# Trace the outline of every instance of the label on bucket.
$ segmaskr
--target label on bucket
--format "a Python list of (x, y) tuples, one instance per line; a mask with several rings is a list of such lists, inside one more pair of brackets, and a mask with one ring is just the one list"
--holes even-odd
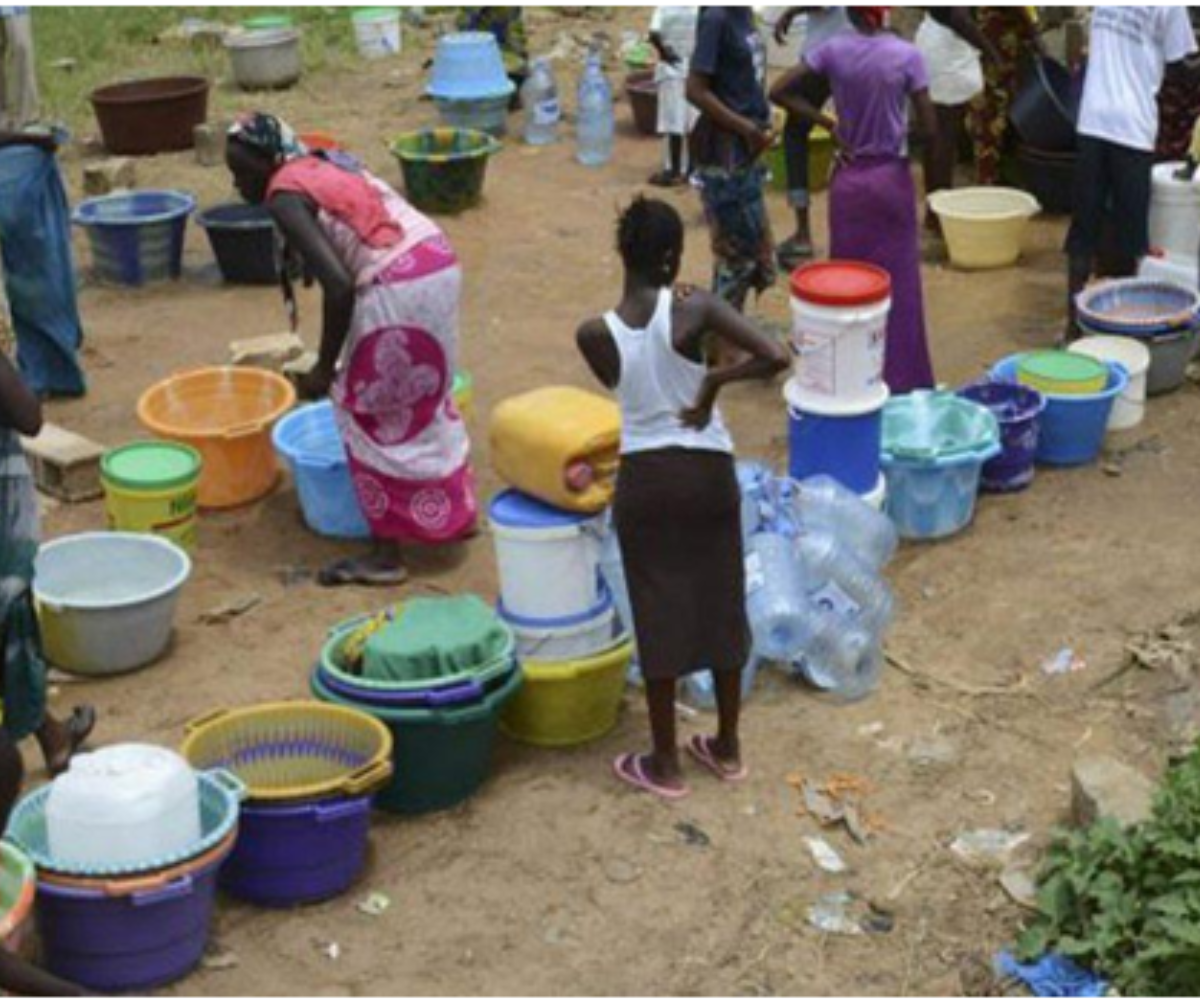
[(886, 316), (881, 320), (859, 321), (845, 324), (842, 329), (835, 331), (815, 328), (801, 327), (795, 331), (796, 349), (799, 360), (796, 375), (801, 390), (810, 395), (833, 397), (847, 394), (858, 395), (875, 390), (883, 384), (883, 373), (886, 345)]
[(862, 610), (860, 606), (834, 582), (830, 581), (827, 585), (812, 595), (812, 600), (815, 605), (823, 610), (831, 612), (845, 619), (852, 619), (857, 617)]
[(746, 579), (745, 586), (747, 595), (753, 594), (763, 587), (765, 583), (765, 575), (763, 570), (760, 555), (756, 552), (750, 552), (745, 559), (745, 573)]

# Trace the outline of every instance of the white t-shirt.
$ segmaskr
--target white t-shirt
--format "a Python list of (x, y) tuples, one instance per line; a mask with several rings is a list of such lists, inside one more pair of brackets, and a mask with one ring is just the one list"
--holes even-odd
[(1105, 140), (1134, 149), (1151, 151), (1155, 149), (1158, 127), (1157, 95), (1162, 83), (1166, 65), (1180, 61), (1197, 51), (1196, 41), (1186, 6), (1096, 6), (1092, 19), (1089, 59), (1079, 122), (1079, 134)]
[(664, 43), (680, 57), (681, 62), (676, 66), (671, 66), (661, 61), (658, 66), (658, 79), (686, 78), (690, 61), (695, 48), (699, 6), (657, 6), (652, 16), (650, 31), (661, 36)]

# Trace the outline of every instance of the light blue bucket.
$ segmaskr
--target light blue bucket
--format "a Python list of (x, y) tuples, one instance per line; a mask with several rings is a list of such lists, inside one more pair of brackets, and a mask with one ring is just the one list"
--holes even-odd
[[(1096, 460), (1102, 448), (1113, 407), (1117, 399), (1128, 387), (1129, 375), (1123, 366), (1115, 362), (1107, 362), (1109, 370), (1108, 387), (1101, 393), (1077, 395), (1057, 395), (1044, 393), (1046, 405), (1041, 418), (1040, 434), (1036, 459), (1038, 463), (1057, 466), (1074, 466), (1087, 464)], [(1018, 366), (1023, 355), (1015, 354), (994, 365), (990, 377), (997, 382), (1016, 383)]]
[(315, 533), (331, 538), (356, 540), (371, 537), (354, 487), (344, 446), (335, 421), (331, 403), (325, 401), (297, 409), (280, 420), (273, 432), (273, 445), (290, 467), (305, 522)]
[(430, 80), (426, 89), (428, 95), (439, 100), (470, 101), (486, 98), (507, 97), (513, 93), (515, 85), (506, 72), (502, 54), (494, 36), (485, 32), (468, 32), (444, 35), (438, 40)]
[(188, 217), (196, 207), (195, 198), (183, 192), (164, 190), (146, 190), (108, 195), (83, 201), (73, 213), (73, 221), (87, 231), (92, 252), (94, 272), (100, 280), (121, 285), (136, 286), (179, 278), (181, 273), (183, 247)]
[(887, 510), (902, 537), (911, 540), (933, 540), (948, 537), (965, 529), (973, 519), (983, 465), (1002, 451), (999, 426), (994, 415), (982, 406), (947, 393), (916, 392), (889, 402), (884, 412), (883, 464), (888, 486)]

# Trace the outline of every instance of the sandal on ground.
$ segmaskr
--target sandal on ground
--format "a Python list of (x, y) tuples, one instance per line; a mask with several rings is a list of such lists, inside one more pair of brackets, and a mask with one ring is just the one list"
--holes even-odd
[(672, 787), (657, 782), (645, 769), (645, 756), (632, 753), (627, 753), (621, 755), (614, 760), (612, 765), (615, 776), (621, 781), (638, 790), (643, 791), (669, 801), (678, 801), (688, 796), (691, 792), (686, 786)]
[(408, 571), (402, 566), (390, 567), (372, 566), (368, 563), (357, 559), (347, 559), (335, 563), (321, 570), (317, 576), (317, 581), (320, 586), (327, 588), (350, 586), (379, 587), (395, 587), (404, 584), (408, 579)]
[(652, 186), (662, 188), (676, 188), (684, 186), (689, 182), (684, 175), (672, 171), (664, 170), (656, 173), (649, 178), (647, 183)]
[(79, 706), (74, 708), (70, 717), (63, 723), (67, 737), (67, 744), (53, 759), (46, 762), (46, 769), (51, 777), (56, 777), (67, 771), (71, 760), (84, 746), (94, 730), (97, 718), (95, 710), (92, 706)]
[(743, 763), (732, 768), (717, 757), (713, 748), (714, 738), (696, 734), (688, 743), (686, 748), (688, 753), (698, 763), (721, 781), (729, 783), (739, 783), (745, 781), (749, 774), (749, 770)]

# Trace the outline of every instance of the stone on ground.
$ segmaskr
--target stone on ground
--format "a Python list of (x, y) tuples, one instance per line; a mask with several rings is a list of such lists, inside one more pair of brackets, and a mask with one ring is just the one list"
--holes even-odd
[(1072, 817), (1077, 826), (1087, 826), (1103, 818), (1114, 818), (1123, 828), (1146, 820), (1150, 815), (1154, 784), (1138, 771), (1115, 759), (1103, 756), (1094, 756), (1077, 760), (1072, 770)]

